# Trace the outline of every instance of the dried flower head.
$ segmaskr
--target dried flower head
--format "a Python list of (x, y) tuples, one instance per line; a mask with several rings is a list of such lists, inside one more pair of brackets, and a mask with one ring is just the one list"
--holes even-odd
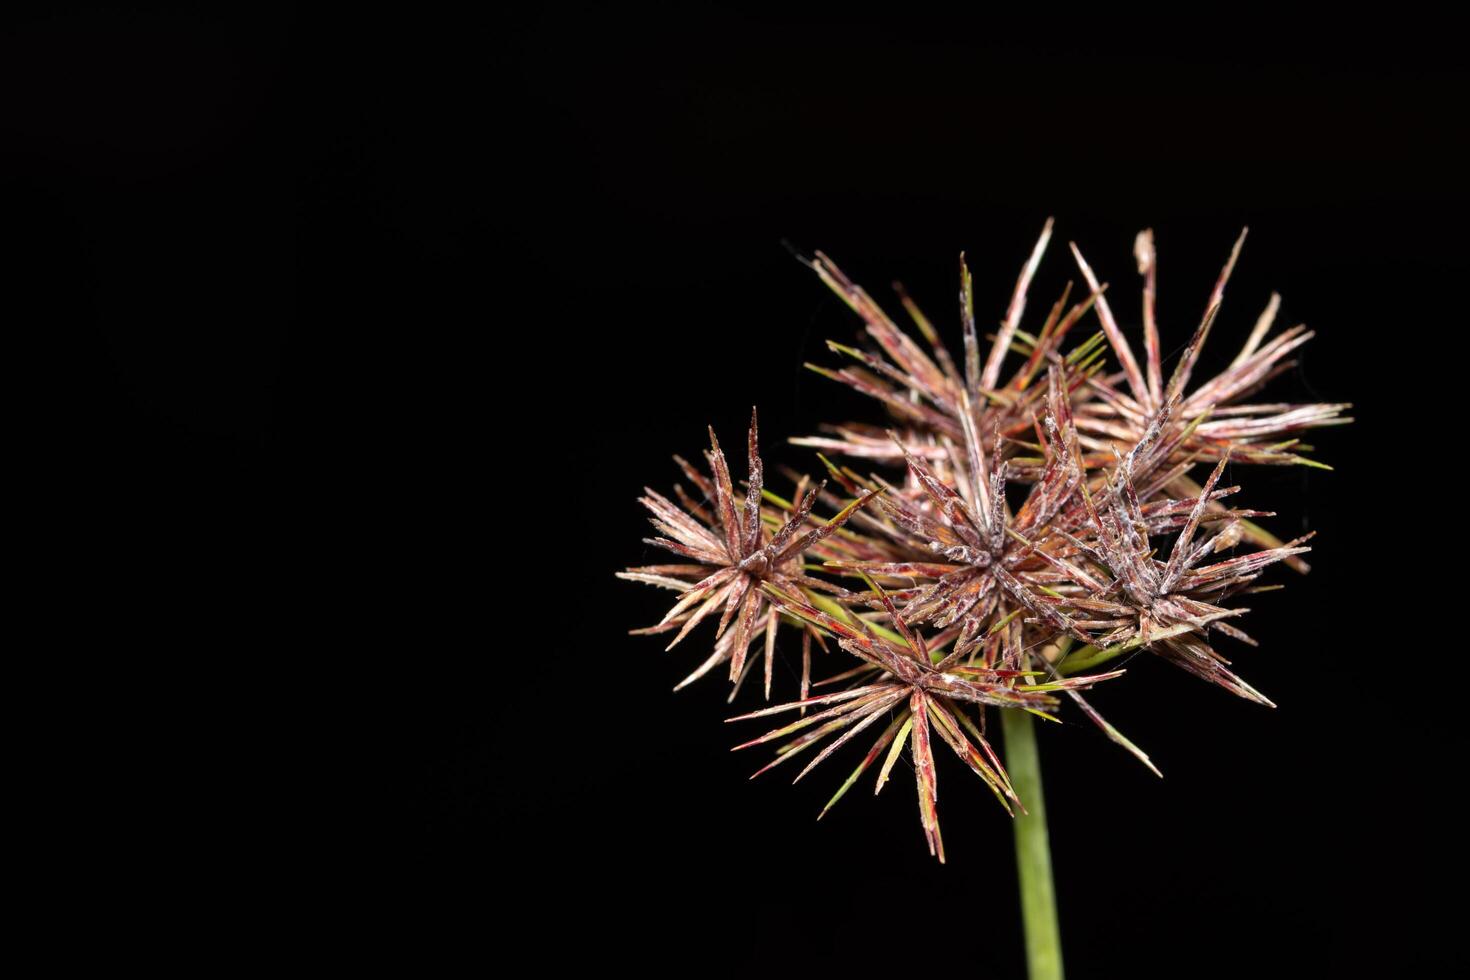
[[(1221, 374), (1189, 390), (1194, 368), (1216, 321), (1246, 234), (1237, 240), (1191, 337), (1165, 381), (1156, 313), (1156, 258), (1151, 231), (1139, 234), (1134, 253), (1142, 280), (1143, 365), (1135, 358), (1092, 270), (1071, 246), (1089, 293), (1072, 303), (1070, 283), (1033, 332), (1021, 329), (1028, 290), (1051, 238), (1050, 219), (1022, 269), (989, 351), (981, 356), (969, 269), (960, 256), (961, 357), (946, 351), (932, 323), (898, 286), (899, 297), (924, 343), (909, 336), (822, 252), (804, 262), (860, 316), (874, 350), (828, 342), (853, 365), (817, 371), (878, 400), (892, 416), (888, 426), (848, 423), (791, 442), (890, 470), (864, 473), (820, 455), (828, 479), (816, 484), (800, 476), (792, 503), (766, 488), (752, 416), (747, 483), (740, 498), (712, 431), (708, 478), (678, 459), (692, 489), (675, 488), (678, 505), (650, 489), (642, 500), (662, 536), (647, 540), (689, 562), (628, 569), (623, 577), (679, 591), (678, 601), (660, 623), (639, 633), (676, 632), (671, 647), (719, 610), (713, 652), (682, 685), (727, 661), (735, 693), (749, 668), (748, 645), (763, 637), (767, 699), (782, 622), (803, 639), (800, 699), (738, 716), (746, 720), (795, 709), (801, 718), (737, 748), (785, 740), (763, 772), (836, 735), (797, 775), (799, 779), (864, 731), (884, 723), (878, 737), (821, 813), (825, 812), (886, 752), (876, 784), (881, 788), (906, 743), (913, 758), (922, 825), (930, 851), (943, 861), (931, 736), (936, 732), (1012, 812), (1019, 804), (1004, 767), (987, 740), (987, 711), (1024, 711), (1050, 718), (1064, 699), (1156, 773), (1148, 756), (1086, 702), (1081, 691), (1124, 672), (1098, 670), (1129, 651), (1145, 650), (1239, 696), (1270, 706), (1271, 702), (1230, 670), (1213, 636), (1256, 644), (1235, 622), (1248, 610), (1230, 603), (1278, 561), (1304, 572), (1305, 537), (1284, 543), (1252, 521), (1272, 514), (1226, 504), (1241, 488), (1218, 486), (1227, 463), (1317, 466), (1295, 435), (1304, 429), (1345, 423), (1344, 404), (1249, 403), (1311, 334), (1298, 326), (1267, 340), (1280, 300), (1275, 294), (1234, 360)], [(858, 663), (814, 685), (810, 679), (812, 646), (830, 638)], [(1101, 328), (1089, 334), (1075, 329), (1091, 313)], [(838, 512), (826, 522), (812, 513), (819, 504)]]

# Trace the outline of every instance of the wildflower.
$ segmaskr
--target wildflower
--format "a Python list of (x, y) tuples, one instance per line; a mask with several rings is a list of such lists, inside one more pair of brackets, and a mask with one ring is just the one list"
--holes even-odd
[[(753, 662), (747, 648), (763, 638), (767, 700), (779, 625), (787, 621), (803, 639), (800, 698), (738, 717), (752, 719), (794, 710), (802, 717), (736, 748), (781, 742), (770, 769), (826, 742), (796, 779), (880, 723), (882, 731), (821, 813), (825, 813), (883, 755), (877, 786), (881, 788), (906, 744), (913, 759), (923, 830), (931, 853), (944, 860), (937, 813), (937, 778), (931, 740), (936, 732), (1013, 814), (1021, 801), (987, 737), (987, 718), (999, 713), (1008, 736), (1031, 743), (1029, 716), (1052, 717), (1066, 698), (1111, 739), (1157, 773), (1149, 757), (1088, 703), (1082, 692), (1123, 672), (1098, 670), (1126, 652), (1144, 650), (1237, 695), (1270, 706), (1271, 702), (1235, 674), (1212, 641), (1217, 634), (1255, 645), (1237, 624), (1247, 610), (1232, 604), (1277, 562), (1305, 571), (1306, 537), (1283, 543), (1252, 521), (1272, 513), (1232, 505), (1240, 486), (1219, 486), (1228, 463), (1312, 465), (1295, 433), (1345, 422), (1342, 404), (1249, 403), (1311, 334), (1298, 326), (1267, 340), (1280, 299), (1275, 296), (1230, 367), (1191, 390), (1191, 380), (1245, 237), (1237, 241), (1194, 333), (1165, 381), (1155, 306), (1157, 264), (1151, 232), (1140, 234), (1134, 249), (1144, 284), (1142, 365), (1127, 343), (1093, 271), (1072, 247), (1090, 294), (1074, 304), (1069, 283), (1034, 334), (1021, 330), (1027, 292), (1052, 233), (1049, 220), (1020, 274), (994, 339), (983, 359), (975, 324), (971, 275), (961, 255), (962, 359), (946, 351), (929, 320), (900, 288), (900, 298), (925, 344), (907, 335), (821, 252), (806, 263), (862, 318), (874, 352), (828, 343), (855, 365), (818, 371), (884, 403), (893, 425), (848, 423), (793, 442), (846, 458), (842, 466), (822, 454), (827, 480), (800, 478), (790, 502), (765, 488), (754, 413), (748, 438), (749, 479), (741, 502), (712, 429), (708, 478), (676, 456), (693, 489), (675, 488), (677, 504), (649, 489), (643, 500), (662, 536), (646, 540), (686, 561), (627, 569), (622, 577), (678, 591), (678, 600), (659, 623), (638, 633), (675, 632), (670, 649), (718, 611), (713, 652), (680, 686), (727, 662), (735, 694)], [(858, 664), (813, 684), (810, 649), (830, 638)], [(1075, 326), (1094, 311), (1101, 329), (1077, 340)], [(901, 466), (899, 473), (859, 472), (853, 465)], [(812, 516), (818, 504), (838, 511), (828, 522)], [(1014, 351), (1022, 357), (1006, 377), (1006, 357)], [(1025, 771), (1034, 786), (1037, 772), (1032, 752)], [(1214, 463), (1201, 485), (1193, 469)], [(1258, 549), (1234, 556), (1242, 542)]]

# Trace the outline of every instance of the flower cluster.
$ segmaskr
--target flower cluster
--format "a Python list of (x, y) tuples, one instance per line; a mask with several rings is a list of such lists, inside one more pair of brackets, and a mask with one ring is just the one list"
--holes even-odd
[[(634, 633), (670, 633), (672, 649), (707, 619), (714, 625), (710, 651), (679, 688), (725, 664), (733, 698), (758, 662), (769, 701), (780, 634), (801, 641), (798, 699), (739, 716), (734, 721), (796, 711), (797, 720), (736, 748), (778, 743), (773, 767), (820, 745), (797, 779), (869, 728), (882, 731), (827, 805), (828, 809), (882, 756), (876, 784), (881, 790), (905, 744), (909, 747), (928, 849), (944, 860), (935, 803), (934, 733), (980, 777), (1009, 811), (1020, 804), (987, 735), (986, 709), (1023, 710), (1049, 719), (1066, 701), (1152, 770), (1150, 759), (1091, 706), (1081, 692), (1124, 671), (1099, 669), (1132, 651), (1148, 652), (1248, 700), (1272, 703), (1230, 670), (1217, 637), (1255, 644), (1234, 622), (1246, 611), (1232, 600), (1264, 588), (1256, 579), (1278, 561), (1304, 572), (1305, 537), (1283, 543), (1254, 521), (1270, 513), (1233, 506), (1239, 487), (1219, 485), (1229, 463), (1318, 466), (1298, 437), (1303, 430), (1348, 422), (1344, 404), (1287, 404), (1250, 401), (1312, 335), (1299, 325), (1270, 336), (1280, 300), (1274, 295), (1229, 366), (1210, 380), (1191, 384), (1246, 234), (1236, 242), (1191, 339), (1165, 379), (1155, 308), (1156, 258), (1151, 231), (1139, 234), (1134, 252), (1142, 282), (1142, 367), (1080, 250), (1070, 247), (1088, 293), (1073, 303), (1069, 284), (1035, 331), (1021, 329), (1028, 290), (1052, 234), (1049, 220), (1018, 279), (1003, 319), (982, 361), (969, 270), (960, 256), (962, 353), (957, 362), (913, 300), (896, 287), (920, 339), (905, 332), (822, 252), (803, 261), (861, 317), (871, 350), (828, 342), (846, 365), (815, 370), (881, 402), (891, 417), (887, 427), (848, 422), (791, 442), (819, 449), (826, 480), (800, 479), (789, 500), (766, 488), (754, 412), (747, 440), (747, 477), (742, 493), (711, 430), (707, 474), (675, 456), (689, 486), (676, 485), (672, 500), (650, 489), (642, 500), (659, 535), (646, 540), (681, 561), (627, 569), (619, 576), (676, 591), (678, 600), (658, 624)], [(813, 653), (834, 646), (856, 659), (850, 668), (812, 682)], [(1091, 314), (1100, 327), (1089, 336), (1077, 328)]]

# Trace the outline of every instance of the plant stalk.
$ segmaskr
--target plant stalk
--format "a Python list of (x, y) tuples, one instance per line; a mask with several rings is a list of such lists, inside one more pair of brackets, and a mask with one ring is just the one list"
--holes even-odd
[(1013, 817), (1015, 845), (1029, 980), (1063, 980), (1063, 965), (1039, 758), (1033, 717), (1024, 709), (1001, 709), (1006, 764), (1013, 787), (1027, 812)]

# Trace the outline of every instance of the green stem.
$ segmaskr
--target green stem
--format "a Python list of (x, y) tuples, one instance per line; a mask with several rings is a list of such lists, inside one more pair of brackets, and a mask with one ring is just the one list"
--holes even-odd
[(1025, 710), (1001, 709), (1006, 764), (1013, 786), (1027, 812), (1014, 817), (1015, 845), (1029, 976), (1030, 980), (1062, 980), (1063, 972), (1061, 948), (1034, 718)]
[[(813, 590), (805, 589), (804, 593), (813, 606), (844, 622), (851, 623), (857, 618), (848, 609), (829, 597)], [(907, 647), (908, 643), (901, 634), (877, 624), (864, 620), (863, 624), (871, 631), (899, 645)]]

